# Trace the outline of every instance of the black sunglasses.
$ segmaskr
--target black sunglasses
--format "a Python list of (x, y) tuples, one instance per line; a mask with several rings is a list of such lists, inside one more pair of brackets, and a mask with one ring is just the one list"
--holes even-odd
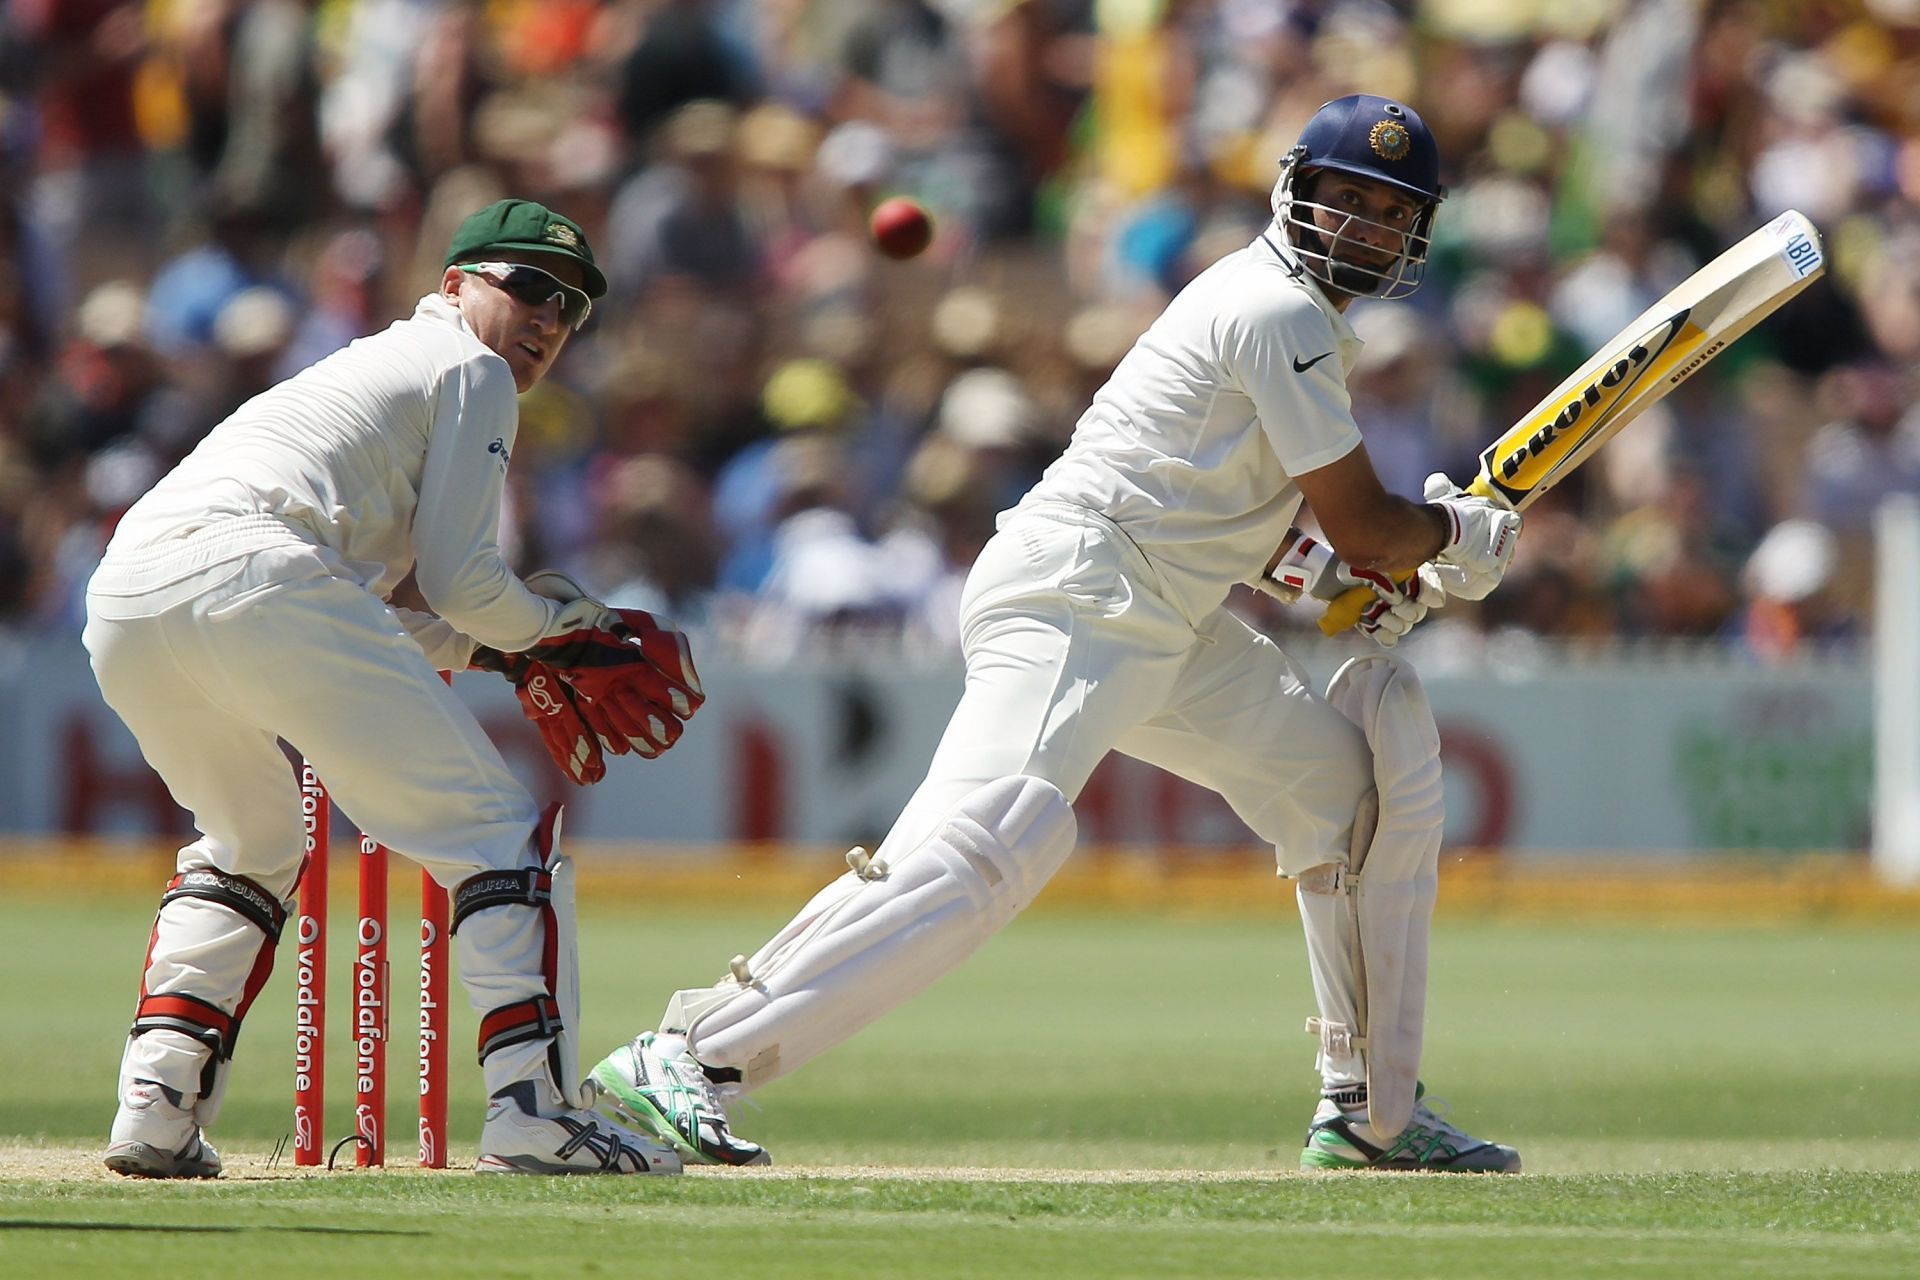
[(480, 275), (518, 301), (530, 307), (538, 307), (557, 296), (560, 301), (560, 318), (570, 329), (578, 330), (592, 313), (592, 301), (584, 291), (568, 284), (546, 271), (526, 264), (501, 262), (458, 263), (458, 269), (466, 273)]

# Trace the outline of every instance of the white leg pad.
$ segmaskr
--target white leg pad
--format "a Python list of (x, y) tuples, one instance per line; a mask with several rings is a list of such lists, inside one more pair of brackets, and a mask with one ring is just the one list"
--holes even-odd
[[(490, 1095), (518, 1080), (531, 1079), (548, 1084), (569, 1108), (587, 1108), (579, 1062), (580, 990), (574, 870), (559, 848), (562, 813), (554, 806), (533, 833), (530, 853), (549, 878), (541, 900), (487, 905), (460, 919), (459, 898), (473, 883), (489, 879), (485, 872), (456, 889), (455, 940), (459, 947), (461, 976), (475, 1010), (481, 1014), (482, 1073)], [(551, 1035), (529, 1035), (516, 1017), (497, 1048), (489, 1045), (488, 1028), (492, 1014), (529, 1007), (550, 996), (559, 1028)], [(527, 875), (525, 868), (499, 876)]]
[[(137, 1080), (157, 1081), (180, 1093), (196, 1124), (210, 1128), (219, 1117), (231, 1066), (231, 1060), (208, 1062), (213, 1052), (203, 1044), (177, 1031), (160, 1030), (127, 1039), (120, 1068), (118, 1097), (125, 1098)], [(183, 1082), (184, 1087), (172, 1085), (175, 1080)]]
[(1410, 666), (1384, 654), (1351, 659), (1334, 675), (1326, 699), (1364, 731), (1373, 755), (1378, 811), (1371, 839), (1354, 849), (1355, 862), (1346, 879), (1358, 936), (1358, 981), (1354, 986), (1369, 1096), (1369, 1122), (1380, 1141), (1389, 1141), (1407, 1125), (1414, 1108), (1424, 1027), (1429, 931), (1437, 890), (1438, 857), (1445, 820), (1438, 734), (1426, 696)]
[(694, 1057), (707, 1066), (739, 1069), (743, 1091), (759, 1087), (811, 1060), (954, 969), (1033, 900), (1073, 849), (1076, 830), (1072, 809), (1059, 789), (1039, 778), (1013, 777), (991, 782), (966, 795), (925, 841), (887, 866), (850, 854), (856, 868), (818, 893), (789, 925), (714, 987), (677, 993), (669, 1005), (661, 1030), (684, 1032)]
[(189, 866), (173, 879), (156, 915), (134, 1026), (122, 1058), (121, 1095), (135, 1079), (155, 1081), (180, 1094), (200, 1125), (212, 1125), (219, 1114), (240, 1026), (271, 971), (277, 940), (288, 904), (258, 882), (203, 866)]
[(587, 1110), (591, 1104), (583, 1088), (584, 1078), (579, 1065), (579, 1045), (581, 1010), (575, 880), (572, 861), (562, 855), (557, 848), (558, 825), (556, 820), (554, 836), (556, 845), (548, 865), (552, 878), (550, 904), (557, 935), (554, 993), (561, 1014), (561, 1029), (554, 1040), (553, 1055), (557, 1062), (555, 1083), (568, 1107)]
[(1366, 1082), (1365, 1037), (1367, 1006), (1359, 924), (1351, 892), (1355, 866), (1362, 862), (1376, 827), (1377, 796), (1370, 788), (1357, 809), (1348, 861), (1314, 867), (1296, 878), (1296, 895), (1301, 915), (1319, 1016), (1309, 1020), (1307, 1030), (1320, 1039), (1316, 1065), (1327, 1088), (1357, 1085)]

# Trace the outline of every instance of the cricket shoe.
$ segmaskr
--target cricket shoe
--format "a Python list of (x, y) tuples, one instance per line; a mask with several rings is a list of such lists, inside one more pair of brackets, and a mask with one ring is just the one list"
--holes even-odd
[(688, 1051), (684, 1036), (649, 1031), (611, 1053), (594, 1068), (588, 1082), (599, 1091), (601, 1106), (671, 1143), (684, 1155), (695, 1162), (743, 1166), (772, 1164), (770, 1154), (759, 1145), (731, 1135), (724, 1101), (719, 1089)]
[(1448, 1122), (1424, 1102), (1425, 1086), (1418, 1084), (1414, 1111), (1406, 1127), (1385, 1147), (1373, 1143), (1362, 1089), (1358, 1107), (1344, 1107), (1331, 1096), (1320, 1099), (1300, 1160), (1302, 1170), (1376, 1170), (1485, 1173), (1520, 1173), (1521, 1159), (1516, 1149), (1470, 1136)]
[(679, 1174), (683, 1161), (673, 1149), (585, 1111), (563, 1109), (548, 1115), (537, 1114), (535, 1081), (520, 1081), (497, 1092), (490, 1101), (482, 1131), (476, 1172), (545, 1175), (600, 1174)]
[(126, 1084), (103, 1161), (108, 1169), (123, 1176), (150, 1178), (215, 1178), (222, 1172), (222, 1160), (194, 1120), (191, 1109), (183, 1106), (183, 1095), (155, 1081), (135, 1079)]

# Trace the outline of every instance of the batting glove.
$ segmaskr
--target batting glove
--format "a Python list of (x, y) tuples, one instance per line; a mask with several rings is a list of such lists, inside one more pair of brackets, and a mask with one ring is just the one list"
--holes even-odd
[(1521, 516), (1488, 500), (1464, 493), (1441, 472), (1427, 477), (1423, 495), (1429, 504), (1439, 508), (1449, 521), (1449, 533), (1432, 566), (1446, 595), (1471, 600), (1481, 600), (1501, 582), (1512, 560), (1522, 525)]
[(1357, 586), (1374, 594), (1354, 626), (1384, 647), (1392, 647), (1433, 608), (1444, 602), (1444, 593), (1427, 565), (1405, 582), (1396, 582), (1391, 576), (1371, 570), (1356, 569), (1342, 561), (1329, 546), (1301, 533), (1260, 584), (1263, 590), (1291, 604), (1304, 593), (1331, 603)]

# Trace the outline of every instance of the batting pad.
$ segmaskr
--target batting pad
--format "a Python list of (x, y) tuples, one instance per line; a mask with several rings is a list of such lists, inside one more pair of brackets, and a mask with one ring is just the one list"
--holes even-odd
[(1389, 1141), (1409, 1123), (1415, 1105), (1424, 1027), (1430, 922), (1437, 893), (1438, 857), (1445, 819), (1438, 734), (1428, 700), (1412, 668), (1395, 658), (1369, 655), (1344, 663), (1328, 686), (1327, 701), (1364, 731), (1373, 755), (1378, 811), (1374, 832), (1347, 880), (1357, 924), (1364, 997), (1362, 1015), (1371, 1127), (1382, 1141)]
[(695, 1059), (708, 1066), (739, 1069), (743, 1091), (759, 1087), (801, 1066), (952, 971), (1029, 903), (1071, 853), (1077, 831), (1072, 809), (1059, 789), (1040, 779), (1022, 776), (995, 780), (966, 795), (923, 843), (886, 865), (850, 854), (855, 869), (824, 888), (791, 923), (715, 987), (678, 993), (669, 1004), (661, 1030), (684, 1032)]
[(1307, 1022), (1307, 1030), (1320, 1038), (1320, 1048), (1315, 1064), (1322, 1074), (1323, 1083), (1328, 1089), (1364, 1084), (1366, 1077), (1365, 1041), (1366, 1005), (1357, 910), (1351, 892), (1377, 825), (1378, 805), (1376, 793), (1370, 787), (1358, 804), (1346, 862), (1323, 864), (1296, 876), (1296, 895), (1302, 919), (1318, 1015)]

